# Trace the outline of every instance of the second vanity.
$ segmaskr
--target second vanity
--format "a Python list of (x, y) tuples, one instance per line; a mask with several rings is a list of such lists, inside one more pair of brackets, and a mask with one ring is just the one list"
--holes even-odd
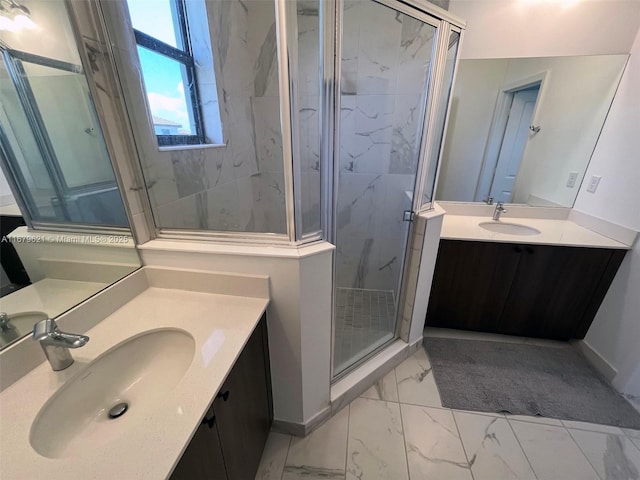
[[(509, 208), (509, 212), (497, 221), (491, 219), (491, 206), (474, 206), (465, 211), (461, 205), (445, 206), (447, 213), (443, 222), (441, 238), (426, 319), (426, 326), (562, 340), (584, 338), (625, 255), (631, 246), (585, 227), (568, 217), (569, 212), (544, 208), (547, 218), (535, 218), (522, 207)], [(614, 225), (610, 230), (616, 233)]]
[[(64, 370), (54, 372), (47, 361), (19, 374), (9, 386), (6, 376), (0, 398), (0, 458), (6, 478), (75, 478), (110, 479), (147, 478), (151, 479), (248, 478), (256, 469), (273, 419), (265, 309), (269, 301), (269, 279), (262, 277), (208, 273), (144, 267), (57, 320), (61, 330), (89, 335), (89, 343), (72, 351), (75, 362)], [(37, 343), (27, 337), (2, 353), (3, 372), (14, 371), (36, 352), (44, 359)], [(126, 411), (116, 418), (109, 418), (110, 410), (124, 402)], [(81, 316), (85, 315), (87, 329), (82, 329)]]

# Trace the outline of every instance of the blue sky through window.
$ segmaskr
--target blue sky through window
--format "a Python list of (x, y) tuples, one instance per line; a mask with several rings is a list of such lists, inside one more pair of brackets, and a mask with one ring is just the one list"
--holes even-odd
[(129, 10), (133, 28), (160, 40), (165, 43), (177, 48), (184, 49), (174, 21), (172, 7), (174, 4), (174, 0), (127, 0)]
[[(154, 119), (154, 125), (160, 119), (169, 121), (181, 125), (171, 134), (195, 134), (191, 124), (188, 106), (189, 93), (185, 91), (186, 74), (185, 68), (181, 63), (142, 47), (137, 47), (149, 106)], [(134, 28), (174, 47), (182, 49), (181, 37), (176, 30), (172, 9), (173, 0), (127, 0), (132, 23)]]

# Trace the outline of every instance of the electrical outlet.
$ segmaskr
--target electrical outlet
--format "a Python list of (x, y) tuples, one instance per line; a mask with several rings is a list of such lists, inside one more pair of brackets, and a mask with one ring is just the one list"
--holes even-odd
[(595, 175), (594, 174), (591, 178), (587, 187), (587, 192), (594, 193), (595, 193), (601, 179), (601, 176)]
[(569, 188), (573, 188), (575, 186), (579, 172), (575, 171), (571, 171), (569, 176), (568, 179), (566, 186)]

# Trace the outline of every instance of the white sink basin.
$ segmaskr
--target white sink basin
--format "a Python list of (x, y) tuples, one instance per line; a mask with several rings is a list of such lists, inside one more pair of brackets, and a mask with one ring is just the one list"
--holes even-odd
[(492, 232), (513, 235), (522, 235), (526, 236), (533, 235), (537, 235), (541, 233), (538, 229), (524, 225), (499, 221), (491, 221), (485, 222), (478, 223), (480, 227)]
[[(30, 444), (39, 454), (52, 459), (79, 455), (96, 450), (99, 446), (115, 439), (125, 437), (132, 428), (145, 428), (138, 424), (153, 415), (154, 409), (178, 383), (190, 366), (194, 356), (195, 344), (193, 337), (183, 330), (173, 329), (161, 329), (146, 332), (122, 342), (97, 358), (52, 396), (41, 409), (31, 427)], [(128, 410), (118, 418), (109, 418), (109, 409), (122, 402), (128, 403)], [(81, 357), (81, 350), (75, 350), (74, 354)]]

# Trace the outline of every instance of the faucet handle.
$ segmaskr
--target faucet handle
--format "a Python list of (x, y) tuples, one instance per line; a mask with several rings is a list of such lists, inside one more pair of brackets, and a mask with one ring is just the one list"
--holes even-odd
[(53, 333), (58, 330), (57, 324), (54, 319), (49, 318), (42, 320), (35, 324), (33, 330), (33, 340), (41, 340), (49, 336)]
[(58, 329), (57, 324), (54, 319), (49, 318), (38, 322), (34, 325), (33, 334), (33, 339), (37, 341), (46, 341), (53, 342), (71, 348), (77, 348), (85, 345), (89, 341), (89, 337), (84, 335), (66, 333)]

